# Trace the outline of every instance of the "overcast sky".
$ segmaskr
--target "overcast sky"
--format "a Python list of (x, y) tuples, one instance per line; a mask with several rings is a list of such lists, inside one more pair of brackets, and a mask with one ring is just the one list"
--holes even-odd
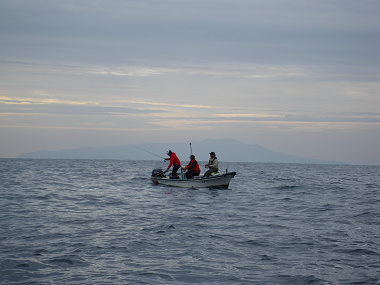
[(153, 142), (194, 142), (209, 138), (230, 138), (253, 144), (258, 144), (280, 152), (312, 158), (362, 164), (380, 164), (380, 1), (376, 0), (164, 0), (102, 0), (0, 0), (0, 157), (13, 157), (30, 151), (66, 149), (87, 146), (106, 146)]

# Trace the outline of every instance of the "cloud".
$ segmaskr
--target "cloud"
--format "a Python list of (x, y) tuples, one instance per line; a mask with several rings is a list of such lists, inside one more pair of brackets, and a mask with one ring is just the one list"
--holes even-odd
[(126, 69), (116, 68), (108, 70), (91, 70), (87, 72), (90, 74), (100, 75), (121, 76), (139, 77), (152, 76), (156, 76), (161, 75), (166, 72), (167, 72), (167, 69), (151, 68), (146, 67), (144, 68), (139, 68), (134, 67), (130, 68), (124, 68)]
[(280, 118), (284, 116), (279, 115), (261, 114), (245, 114), (239, 113), (241, 114), (215, 114), (216, 117), (229, 118), (235, 118), (233, 119), (240, 118), (250, 118), (263, 119), (276, 118)]
[(215, 115), (217, 121), (220, 117), (224, 122), (228, 121), (237, 123), (246, 122), (256, 122), (260, 121), (277, 122), (294, 122), (313, 123), (317, 122), (328, 123), (361, 123), (359, 122), (368, 123), (380, 123), (380, 113), (375, 113), (351, 112), (349, 113), (345, 113), (331, 114), (327, 113), (322, 116), (314, 115), (280, 115), (272, 114), (274, 115), (266, 114), (219, 114)]
[(238, 125), (241, 124), (252, 124), (265, 122), (278, 123), (287, 123), (291, 124), (296, 123), (311, 124), (318, 123), (336, 125), (341, 123), (344, 124), (366, 123), (380, 126), (380, 114), (370, 112), (366, 113), (360, 112), (352, 112), (332, 114), (328, 113), (323, 116), (313, 115), (303, 115), (300, 111), (298, 115), (278, 114), (246, 114), (242, 113), (234, 114), (230, 113), (220, 114), (211, 114), (207, 116), (187, 115), (183, 116), (176, 116), (176, 114), (164, 114), (156, 116), (153, 118), (156, 124), (160, 124), (166, 126), (170, 124), (172, 126), (173, 124), (190, 126), (191, 125), (198, 126), (205, 125), (220, 124), (225, 123)]
[(63, 2), (37, 0), (32, 3), (28, 1), (3, 1), (0, 16), (0, 33), (5, 44), (23, 44), (24, 48), (18, 48), (5, 54), (23, 51), (31, 52), (40, 58), (54, 58), (58, 51), (63, 58), (73, 61), (121, 62), (142, 61), (157, 62), (199, 61), (218, 62), (222, 59), (229, 62), (235, 61), (274, 64), (325, 64), (332, 63), (342, 65), (364, 63), (373, 67), (379, 56), (379, 26), (377, 21), (378, 1), (368, 0), (361, 4), (348, 0), (340, 0), (327, 3), (318, 1), (217, 1), (137, 1), (112, 1), (108, 3), (100, 1), (68, 1)]
[(216, 107), (214, 107), (205, 105), (201, 105), (183, 104), (166, 103), (162, 102), (156, 102), (140, 101), (128, 100), (126, 101), (120, 101), (120, 103), (136, 104), (141, 105), (163, 106), (166, 107), (175, 107), (193, 109), (211, 109)]
[(19, 113), (26, 114), (64, 114), (68, 115), (72, 114), (85, 115), (125, 115), (130, 114), (139, 115), (143, 115), (159, 113), (164, 113), (164, 110), (143, 109), (109, 106), (101, 106), (101, 103), (92, 101), (68, 101), (51, 98), (12, 98), (4, 96), (0, 96), (0, 114), (4, 115), (7, 114), (15, 114)]
[[(46, 105), (50, 104), (71, 105), (98, 105), (99, 103), (100, 102), (96, 102), (74, 101), (65, 101), (57, 99), (51, 98), (19, 98), (15, 98), (3, 96), (0, 96), (0, 104), (11, 105)], [(44, 91), (40, 91), (35, 93), (39, 95), (44, 94), (42, 95), (49, 96), (47, 95), (49, 94)]]
[[(214, 118), (209, 117), (197, 118), (185, 118), (179, 117), (174, 119), (155, 119), (150, 122), (155, 125), (156, 125), (158, 129), (174, 131), (207, 131), (213, 133), (217, 133), (220, 135), (223, 131), (231, 134), (236, 132), (239, 133), (244, 132), (249, 133), (252, 129), (263, 128), (267, 131), (272, 131), (291, 134), (293, 132), (313, 133), (340, 132), (346, 132), (351, 133), (357, 130), (373, 129), (378, 130), (380, 127), (380, 120), (374, 121), (363, 121), (357, 120), (345, 121), (341, 120), (321, 121), (304, 118), (304, 119), (293, 120), (287, 119), (280, 120), (272, 119), (250, 119), (242, 118), (236, 119)], [(250, 135), (254, 137), (254, 133)], [(293, 139), (297, 139), (295, 135)]]

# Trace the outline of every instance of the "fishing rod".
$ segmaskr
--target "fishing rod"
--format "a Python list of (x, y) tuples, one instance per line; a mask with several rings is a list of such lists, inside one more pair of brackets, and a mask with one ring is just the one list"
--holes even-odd
[(191, 143), (190, 142), (191, 155), (193, 154), (192, 149)]
[(135, 147), (136, 148), (151, 154), (160, 158), (164, 159), (165, 161), (165, 158), (151, 152), (139, 147), (135, 145), (129, 145)]

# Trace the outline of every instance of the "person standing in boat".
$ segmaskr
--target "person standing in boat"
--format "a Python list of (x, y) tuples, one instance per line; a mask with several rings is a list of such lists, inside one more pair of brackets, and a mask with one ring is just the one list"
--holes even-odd
[(182, 168), (187, 170), (186, 174), (186, 178), (189, 179), (193, 178), (195, 176), (199, 176), (200, 172), (201, 172), (200, 169), (198, 162), (195, 160), (195, 156), (193, 155), (190, 156), (190, 161), (188, 165)]
[(165, 160), (169, 160), (170, 161), (169, 165), (166, 170), (165, 172), (168, 172), (171, 166), (173, 165), (172, 173), (172, 177), (175, 178), (177, 177), (177, 171), (181, 166), (180, 160), (179, 159), (175, 153), (168, 149), (167, 154), (169, 157), (170, 158), (165, 158)]
[(206, 177), (210, 176), (212, 172), (218, 172), (218, 160), (216, 156), (215, 157), (215, 152), (210, 152), (210, 159), (208, 163), (208, 164), (205, 165), (206, 168), (210, 168), (209, 169), (204, 175)]

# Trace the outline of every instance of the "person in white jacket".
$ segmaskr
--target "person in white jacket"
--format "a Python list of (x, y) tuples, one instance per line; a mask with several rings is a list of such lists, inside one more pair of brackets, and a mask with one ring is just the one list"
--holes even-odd
[(210, 152), (210, 159), (208, 163), (208, 164), (205, 165), (206, 168), (210, 168), (209, 169), (204, 175), (206, 177), (210, 176), (212, 172), (218, 172), (218, 160), (216, 156), (215, 157), (215, 152)]

